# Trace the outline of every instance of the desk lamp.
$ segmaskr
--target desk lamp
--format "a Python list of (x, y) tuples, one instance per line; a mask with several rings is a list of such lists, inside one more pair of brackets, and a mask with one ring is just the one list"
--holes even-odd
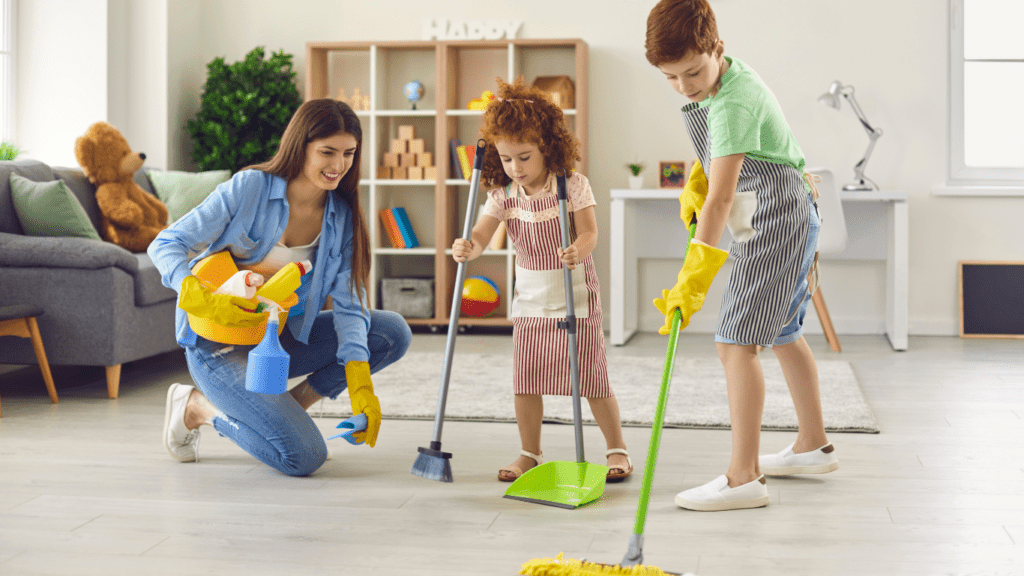
[(871, 180), (864, 176), (864, 169), (877, 140), (882, 134), (882, 130), (872, 127), (857, 103), (854, 94), (854, 87), (849, 85), (843, 86), (839, 80), (832, 82), (827, 92), (818, 98), (818, 102), (836, 109), (840, 109), (840, 96), (845, 97), (856, 114), (869, 136), (870, 142), (864, 157), (854, 166), (856, 182), (842, 186), (844, 191), (865, 191), (878, 190), (878, 186)]

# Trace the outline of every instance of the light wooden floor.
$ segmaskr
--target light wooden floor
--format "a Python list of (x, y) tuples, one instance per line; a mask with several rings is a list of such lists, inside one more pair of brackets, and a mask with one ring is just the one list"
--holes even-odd
[[(375, 450), (333, 443), (334, 457), (310, 478), (288, 478), (262, 465), (205, 427), (199, 464), (172, 461), (159, 442), (166, 386), (186, 373), (180, 352), (124, 366), (120, 400), (106, 400), (102, 370), (54, 368), (62, 403), (51, 406), (35, 366), (0, 373), (0, 574), (23, 575), (398, 575), (513, 575), (523, 561), (564, 551), (567, 556), (617, 564), (625, 552), (632, 527), (649, 430), (629, 427), (624, 431), (638, 471), (626, 484), (610, 485), (599, 503), (573, 511), (507, 500), (494, 472), (513, 458), (519, 445), (515, 425), (446, 422), (442, 447), (453, 454), (454, 483), (442, 484), (410, 475), (417, 447), (429, 444), (433, 422), (386, 420)], [(1024, 342), (911, 337), (909, 352), (892, 353), (883, 337), (842, 337), (843, 354), (831, 353), (821, 337), (808, 338), (818, 357), (850, 360), (883, 431), (880, 435), (834, 434), (841, 469), (829, 475), (768, 480), (772, 504), (765, 509), (700, 514), (676, 508), (672, 495), (725, 472), (730, 448), (729, 431), (665, 430), (646, 528), (645, 560), (664, 569), (708, 576), (745, 574), (882, 575), (955, 574), (1024, 574)], [(572, 427), (554, 425), (545, 427), (545, 453), (549, 458), (573, 460)], [(666, 338), (643, 335), (608, 354), (650, 355), (652, 362), (663, 362)], [(473, 334), (459, 337), (456, 351), (511, 350), (510, 336)], [(715, 355), (707, 335), (683, 335), (679, 355)], [(762, 452), (781, 450), (795, 435), (770, 431), (762, 436)], [(444, 350), (444, 335), (416, 334), (414, 350)], [(589, 459), (597, 462), (604, 446), (597, 428), (585, 427)], [(326, 433), (338, 422), (323, 419), (317, 422)]]

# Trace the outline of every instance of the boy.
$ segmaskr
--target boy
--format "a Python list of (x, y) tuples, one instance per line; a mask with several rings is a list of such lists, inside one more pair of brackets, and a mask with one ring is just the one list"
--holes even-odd
[[(764, 476), (829, 472), (838, 468), (838, 461), (824, 431), (815, 360), (801, 333), (808, 295), (807, 278), (816, 253), (818, 218), (811, 185), (803, 179), (804, 158), (775, 98), (754, 71), (737, 58), (724, 57), (724, 43), (718, 36), (714, 14), (706, 0), (661, 0), (649, 14), (646, 39), (646, 59), (663, 73), (673, 88), (691, 101), (683, 109), (685, 123), (701, 165), (709, 167), (707, 185), (701, 189), (699, 177), (681, 199), (683, 221), (699, 216), (696, 232), (675, 285), (653, 303), (667, 318), (659, 333), (668, 334), (674, 309), (681, 309), (683, 328), (700, 308), (715, 275), (729, 254), (735, 259), (719, 314), (715, 343), (726, 374), (732, 433), (732, 457), (727, 473), (702, 486), (679, 493), (674, 501), (683, 509), (711, 511), (767, 506), (769, 498)], [(798, 414), (799, 430), (795, 443), (778, 454), (758, 458), (760, 426), (764, 400), (764, 382), (756, 347), (772, 348), (781, 363)], [(734, 240), (728, 254), (716, 247), (727, 224)]]

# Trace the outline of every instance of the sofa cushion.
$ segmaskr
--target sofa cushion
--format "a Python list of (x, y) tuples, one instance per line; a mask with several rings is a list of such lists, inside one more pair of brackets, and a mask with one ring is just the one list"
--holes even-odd
[(36, 160), (16, 160), (14, 161), (0, 161), (0, 232), (15, 234), (25, 234), (15, 211), (9, 181), (10, 174), (15, 173), (28, 179), (39, 182), (54, 181), (54, 174), (49, 166)]
[(146, 306), (170, 300), (176, 300), (178, 292), (163, 285), (160, 273), (146, 253), (134, 254), (138, 260), (138, 269), (134, 274), (136, 306)]
[[(81, 169), (76, 167), (52, 167), (53, 176), (64, 181), (82, 205), (96, 229), (101, 229), (101, 213), (95, 198), (96, 188), (84, 175)], [(150, 194), (154, 193), (151, 185), (144, 173), (151, 169), (145, 168), (136, 172), (133, 181)]]
[(156, 195), (168, 208), (170, 222), (174, 222), (202, 203), (219, 184), (230, 179), (232, 173), (228, 170), (219, 170), (195, 173), (176, 171), (150, 171), (147, 175), (154, 188)]
[(100, 240), (100, 237), (87, 215), (84, 209), (62, 180), (55, 180), (48, 182), (36, 182), (12, 173), (10, 179), (11, 192), (16, 213), (23, 230), (29, 236), (76, 237)]

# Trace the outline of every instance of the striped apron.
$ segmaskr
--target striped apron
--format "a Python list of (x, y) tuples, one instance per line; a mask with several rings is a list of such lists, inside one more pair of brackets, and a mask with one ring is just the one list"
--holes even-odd
[[(556, 250), (561, 246), (557, 196), (543, 192), (533, 197), (507, 192), (503, 207), (508, 217), (506, 221), (507, 232), (516, 250), (515, 291), (511, 309), (513, 326), (513, 374), (515, 394), (572, 395), (567, 331), (557, 328), (557, 322), (565, 320), (566, 313), (563, 269)], [(600, 398), (613, 396), (608, 377), (599, 284), (592, 256), (588, 255), (572, 270), (574, 306), (577, 319), (577, 342), (581, 397)], [(569, 211), (569, 228), (570, 242), (576, 238), (574, 213)]]
[[(810, 205), (803, 175), (794, 167), (755, 159), (746, 156), (742, 164), (733, 207), (728, 220), (728, 227), (733, 238), (729, 251), (733, 264), (719, 314), (717, 335), (744, 344), (771, 346), (782, 330), (799, 281), (800, 265), (808, 237), (810, 224)], [(707, 116), (710, 108), (700, 108), (698, 103), (691, 103), (682, 109), (686, 127), (702, 166), (710, 167)]]

